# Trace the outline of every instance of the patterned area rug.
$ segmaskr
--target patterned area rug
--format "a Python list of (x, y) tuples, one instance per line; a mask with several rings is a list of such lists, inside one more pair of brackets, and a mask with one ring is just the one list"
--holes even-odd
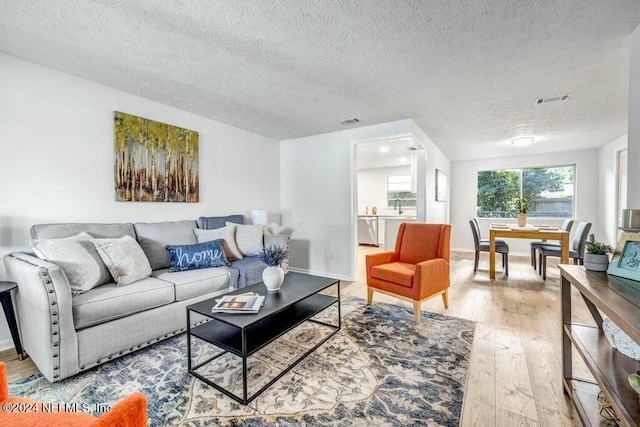
[[(378, 302), (368, 308), (361, 299), (342, 298), (342, 330), (267, 389), (247, 406), (242, 405), (188, 374), (186, 363), (186, 335), (180, 335), (61, 382), (52, 384), (38, 374), (11, 384), (9, 393), (44, 401), (88, 404), (112, 404), (137, 389), (148, 397), (149, 424), (153, 426), (175, 425), (192, 426), (232, 425), (236, 426), (289, 425), (323, 426), (328, 425), (432, 425), (455, 426), (459, 424), (475, 324), (471, 321), (424, 312), (420, 326), (414, 323), (412, 309)], [(249, 394), (273, 378), (288, 361), (310, 348), (329, 332), (328, 328), (307, 322), (260, 351), (249, 359)], [(214, 366), (205, 365), (201, 373), (229, 388), (236, 389), (242, 385), (238, 359), (223, 355)], [(198, 341), (194, 346), (194, 359), (203, 361), (220, 350)]]

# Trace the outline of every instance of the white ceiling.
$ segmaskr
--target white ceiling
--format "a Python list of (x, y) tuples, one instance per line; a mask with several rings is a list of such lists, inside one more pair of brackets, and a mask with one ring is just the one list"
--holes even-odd
[(368, 143), (361, 143), (356, 146), (357, 150), (356, 154), (357, 158), (356, 166), (358, 170), (377, 168), (381, 168), (407, 166), (411, 166), (411, 156), (417, 152), (410, 148), (418, 148), (417, 144), (410, 138), (392, 139), (391, 140)]
[[(90, 1), (0, 0), (0, 51), (24, 59), (280, 140), (344, 129), (340, 121), (357, 116), (364, 126), (411, 117), (452, 160), (482, 158), (595, 148), (627, 133), (628, 87), (628, 35), (640, 22), (640, 0), (402, 0), (274, 0), (270, 2), (192, 0), (188, 1), (120, 0)], [(523, 134), (537, 135), (540, 141), (529, 147), (510, 147), (504, 142)], [(533, 106), (535, 98), (572, 93), (570, 102)]]

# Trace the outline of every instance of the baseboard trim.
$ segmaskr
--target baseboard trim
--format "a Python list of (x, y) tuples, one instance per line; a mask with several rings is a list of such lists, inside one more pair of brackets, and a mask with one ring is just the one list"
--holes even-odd
[(297, 268), (289, 267), (289, 271), (291, 271), (299, 273), (320, 276), (335, 279), (347, 281), (353, 281), (352, 279), (347, 276), (333, 274), (325, 272), (317, 271), (310, 270)]

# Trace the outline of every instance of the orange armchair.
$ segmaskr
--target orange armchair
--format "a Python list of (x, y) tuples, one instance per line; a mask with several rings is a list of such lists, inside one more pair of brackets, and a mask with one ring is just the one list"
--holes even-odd
[(84, 426), (99, 427), (147, 427), (147, 409), (146, 398), (141, 392), (134, 392), (117, 404), (108, 412), (97, 418), (86, 413), (80, 412), (64, 412), (64, 405), (52, 406), (46, 403), (40, 403), (29, 399), (17, 397), (9, 397), (6, 370), (5, 364), (0, 362), (0, 404), (2, 408), (0, 412), (0, 426), (17, 426), (77, 427)]
[(448, 290), (450, 282), (450, 241), (451, 225), (445, 224), (402, 223), (399, 229), (394, 251), (374, 254), (366, 256), (367, 287), (368, 292), (367, 297), (368, 305), (372, 303), (374, 291), (380, 292), (413, 302), (415, 322), (420, 322), (420, 308), (423, 301), (437, 296), (442, 295), (445, 308), (448, 308)]

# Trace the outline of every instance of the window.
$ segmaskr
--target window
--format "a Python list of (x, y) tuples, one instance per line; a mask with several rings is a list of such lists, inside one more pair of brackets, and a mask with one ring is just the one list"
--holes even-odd
[(387, 176), (387, 208), (394, 208), (398, 202), (403, 207), (416, 207), (417, 194), (415, 192), (411, 192), (411, 176), (407, 175), (408, 176)]
[(491, 218), (513, 218), (517, 216), (516, 200), (521, 197), (527, 200), (529, 206), (528, 211), (528, 217), (535, 217), (572, 218), (574, 214), (574, 197), (575, 165), (561, 166), (483, 171), (478, 171), (477, 204), (477, 216)]

